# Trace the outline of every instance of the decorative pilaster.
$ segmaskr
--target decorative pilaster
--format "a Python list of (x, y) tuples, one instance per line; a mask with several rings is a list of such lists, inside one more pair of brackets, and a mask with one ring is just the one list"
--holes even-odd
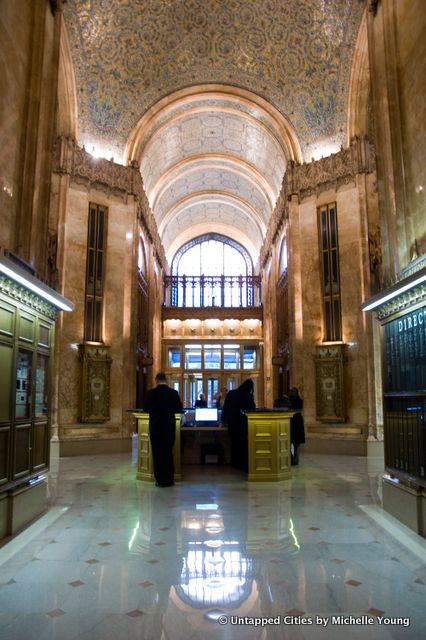
[(335, 344), (331, 345), (318, 345), (315, 360), (316, 384), (316, 416), (318, 421), (330, 423), (341, 423), (346, 421), (345, 411), (344, 368), (344, 344)]
[(79, 354), (81, 369), (80, 412), (79, 421), (85, 423), (99, 423), (108, 421), (110, 418), (110, 369), (112, 360), (109, 354), (110, 347), (100, 343), (83, 343), (79, 345)]

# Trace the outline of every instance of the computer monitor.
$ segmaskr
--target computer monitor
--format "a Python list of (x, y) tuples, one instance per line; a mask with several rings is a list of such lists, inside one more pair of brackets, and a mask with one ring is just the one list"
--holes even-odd
[(202, 422), (218, 422), (218, 408), (195, 408), (195, 423)]

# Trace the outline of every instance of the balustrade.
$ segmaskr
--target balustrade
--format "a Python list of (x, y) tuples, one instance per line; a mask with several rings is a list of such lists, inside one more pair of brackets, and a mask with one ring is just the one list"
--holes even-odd
[(164, 305), (175, 307), (256, 307), (261, 306), (261, 276), (184, 276), (164, 276)]

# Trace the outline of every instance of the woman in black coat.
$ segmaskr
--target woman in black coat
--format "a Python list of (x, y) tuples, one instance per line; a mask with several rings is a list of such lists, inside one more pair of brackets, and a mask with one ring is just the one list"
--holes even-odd
[(291, 458), (291, 464), (296, 466), (299, 462), (299, 446), (301, 443), (305, 443), (304, 421), (303, 416), (300, 412), (303, 408), (303, 400), (300, 396), (297, 387), (292, 387), (289, 392), (289, 397), (291, 409), (295, 412), (290, 421)]
[(246, 416), (242, 411), (247, 411), (254, 410), (256, 407), (254, 400), (254, 385), (252, 380), (248, 379), (241, 384), (237, 389), (229, 391), (226, 396), (221, 417), (221, 421), (227, 424), (231, 448), (231, 467), (248, 472), (248, 420)]

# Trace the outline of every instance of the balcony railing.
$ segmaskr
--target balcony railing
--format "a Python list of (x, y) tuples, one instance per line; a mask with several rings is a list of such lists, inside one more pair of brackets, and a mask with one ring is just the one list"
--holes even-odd
[(164, 276), (164, 305), (174, 307), (242, 307), (257, 307), (261, 305), (261, 276), (202, 276)]

